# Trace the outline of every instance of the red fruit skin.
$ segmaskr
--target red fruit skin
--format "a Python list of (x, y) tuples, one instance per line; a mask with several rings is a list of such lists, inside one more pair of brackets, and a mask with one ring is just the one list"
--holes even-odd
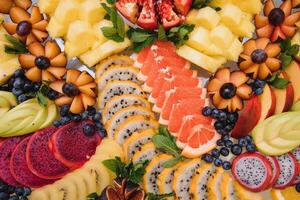
[(26, 159), (28, 167), (32, 173), (39, 177), (44, 179), (55, 180), (61, 178), (71, 170), (55, 158), (53, 154), (49, 148), (49, 139), (53, 134), (58, 129), (54, 127), (50, 127), (39, 131), (32, 135), (27, 146), (26, 153)]
[(250, 100), (247, 101), (245, 106), (243, 110), (240, 112), (238, 121), (237, 122), (231, 134), (231, 136), (235, 138), (239, 138), (244, 137), (250, 133), (252, 129), (256, 126), (260, 118), (261, 112), (261, 104), (258, 97), (257, 96), (253, 96)]
[(189, 11), (191, 7), (193, 1), (191, 0), (174, 0), (174, 4), (177, 11), (181, 14), (185, 16)]
[(159, 14), (161, 18), (160, 20), (162, 24), (165, 29), (169, 29), (178, 25), (181, 23), (182, 23), (182, 19), (175, 13), (172, 7), (172, 2), (169, 0), (162, 0), (157, 3), (157, 9)]
[[(136, 0), (118, 0), (115, 5), (118, 11), (127, 19), (133, 23), (135, 23), (137, 19), (138, 13), (138, 1)], [(126, 6), (126, 4), (134, 4), (134, 6), (130, 6), (131, 9), (128, 9), (129, 6)]]
[[(272, 168), (270, 163), (264, 156), (259, 153), (243, 153), (235, 158), (232, 163), (232, 174), (236, 180), (237, 181), (244, 187), (248, 190), (252, 192), (260, 192), (264, 190), (268, 187), (273, 176), (272, 172)], [(246, 157), (255, 157), (263, 161), (265, 164), (267, 174), (266, 175), (267, 177), (264, 183), (261, 187), (254, 189), (256, 188), (249, 188), (245, 186), (239, 181), (239, 177), (236, 175), (234, 170), (235, 166), (240, 159), (244, 158)]]
[(276, 169), (276, 173), (275, 174), (273, 170), (273, 176), (270, 182), (270, 183), (266, 189), (273, 187), (277, 181), (277, 180), (279, 177), (280, 173), (280, 169), (279, 164), (276, 158), (272, 156), (267, 156), (271, 159), (272, 159), (273, 162)]
[(157, 28), (157, 24), (158, 25), (155, 11), (154, 4), (153, 0), (145, 0), (143, 3), (143, 7), (141, 12), (137, 20), (137, 25), (145, 29), (153, 30)]
[(81, 167), (88, 160), (90, 156), (94, 155), (96, 148), (101, 142), (101, 138), (97, 130), (94, 135), (89, 137), (84, 135), (82, 128), (84, 124), (89, 123), (93, 123), (89, 120), (78, 123), (72, 122), (59, 128), (52, 136), (49, 142), (49, 148), (53, 153), (56, 159), (71, 169), (76, 169)]

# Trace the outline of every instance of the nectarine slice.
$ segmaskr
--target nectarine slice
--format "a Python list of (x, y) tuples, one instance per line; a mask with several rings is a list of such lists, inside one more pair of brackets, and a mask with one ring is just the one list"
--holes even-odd
[(259, 100), (261, 105), (261, 114), (259, 120), (259, 122), (262, 121), (268, 117), (274, 114), (275, 110), (276, 103), (276, 99), (273, 91), (270, 86), (266, 84), (264, 88), (264, 92), (259, 96)]

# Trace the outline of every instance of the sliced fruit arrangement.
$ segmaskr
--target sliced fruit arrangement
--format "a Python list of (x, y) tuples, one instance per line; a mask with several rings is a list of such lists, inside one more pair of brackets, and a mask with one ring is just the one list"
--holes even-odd
[(17, 105), (17, 101), (15, 96), (10, 92), (2, 91), (0, 91), (0, 115), (2, 115), (8, 111), (13, 107)]
[(116, 7), (118, 10), (126, 19), (144, 29), (148, 29), (152, 30), (158, 28), (158, 24), (161, 23), (166, 30), (179, 25), (185, 21), (185, 17), (189, 11), (192, 4), (192, 0), (183, 1), (179, 0), (172, 1), (170, 0), (164, 0), (157, 2), (153, 0), (147, 0), (143, 1), (133, 0), (129, 1), (127, 0), (117, 0)]
[[(50, 3), (46, 1), (39, 1), (38, 5), (40, 6), (41, 10), (51, 16), (47, 29), (51, 37), (56, 38), (63, 37), (65, 40), (65, 52), (69, 58), (78, 57), (88, 66), (91, 67), (113, 54), (122, 52), (130, 45), (130, 41), (126, 37), (123, 42), (119, 43), (108, 39), (104, 36), (101, 30), (101, 27), (112, 26), (112, 22), (108, 20), (104, 19), (106, 12), (98, 0), (90, 0), (78, 1), (69, 0), (65, 1), (55, 1)], [(78, 38), (82, 38), (79, 41)]]
[(3, 1), (3, 3), (0, 8), (0, 13), (10, 14), (9, 13), (10, 9), (15, 5), (22, 8), (26, 10), (31, 6), (32, 2), (29, 0), (22, 1), (18, 0), (7, 0)]
[(115, 177), (102, 163), (102, 161), (113, 158), (116, 156), (123, 157), (122, 151), (120, 146), (112, 140), (108, 139), (103, 139), (101, 143), (97, 148), (96, 153), (90, 157), (89, 161), (88, 161), (80, 168), (68, 174), (61, 179), (57, 181), (52, 184), (42, 187), (33, 191), (29, 198), (30, 200), (51, 199), (61, 200), (64, 199), (85, 199), (89, 194), (94, 193), (98, 193), (98, 195), (102, 191), (112, 182)]
[(1, 115), (0, 119), (1, 125), (0, 130), (0, 137), (7, 137), (18, 136), (28, 134), (36, 131), (40, 129), (45, 128), (51, 125), (55, 119), (57, 115), (57, 107), (53, 102), (49, 101), (48, 102), (47, 106), (43, 106), (39, 104), (37, 99), (30, 99), (18, 105), (2, 115)]

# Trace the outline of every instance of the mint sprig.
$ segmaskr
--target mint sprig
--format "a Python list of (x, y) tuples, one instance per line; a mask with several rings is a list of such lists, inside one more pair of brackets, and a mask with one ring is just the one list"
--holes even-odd
[(5, 53), (10, 54), (23, 54), (28, 53), (28, 49), (27, 49), (25, 44), (24, 44), (16, 38), (10, 35), (5, 34), (7, 35), (5, 35), (6, 40), (11, 44), (9, 45), (5, 45), (4, 48)]
[(293, 44), (292, 46), (291, 39), (289, 38), (284, 40), (280, 43), (281, 53), (279, 57), (281, 61), (281, 68), (284, 69), (293, 61), (294, 57), (298, 54), (299, 50), (299, 45), (297, 44)]
[(159, 194), (147, 193), (145, 200), (165, 200), (168, 198), (166, 197), (170, 197), (174, 196), (174, 193), (164, 194)]
[(278, 72), (274, 74), (273, 73), (272, 77), (270, 77), (267, 81), (269, 84), (275, 88), (280, 89), (285, 89), (288, 85), (290, 83), (289, 81), (285, 79), (280, 77), (280, 72)]
[[(192, 4), (192, 8), (199, 9), (209, 6), (209, 2), (210, 3), (213, 1), (211, 0), (194, 0)], [(211, 7), (217, 11), (221, 10), (221, 9), (220, 7), (216, 7), (210, 6)]]
[(130, 28), (127, 32), (127, 34), (128, 38), (132, 41), (133, 45), (133, 50), (134, 52), (138, 52), (142, 50), (144, 48), (151, 45), (152, 44), (157, 40), (157, 36), (155, 32), (150, 31), (138, 28)]

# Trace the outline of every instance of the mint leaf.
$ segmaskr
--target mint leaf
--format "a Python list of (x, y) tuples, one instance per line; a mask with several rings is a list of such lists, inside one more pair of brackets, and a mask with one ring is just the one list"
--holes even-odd
[(192, 4), (192, 8), (200, 9), (208, 6), (208, 4), (213, 0), (194, 0)]
[(159, 23), (158, 30), (158, 39), (164, 41), (166, 41), (167, 40), (166, 31), (165, 31), (163, 26), (160, 24)]
[(92, 193), (87, 196), (87, 200), (98, 200), (99, 198), (99, 197), (96, 192), (94, 193)]
[(294, 56), (298, 54), (299, 49), (299, 45), (295, 44), (293, 45), (287, 50), (287, 54), (291, 56)]
[(177, 27), (174, 27), (167, 32), (167, 36), (168, 40), (173, 42), (176, 46), (182, 46), (189, 38), (189, 33), (191, 33), (194, 29), (195, 25), (183, 24)]
[(281, 62), (281, 68), (284, 69), (288, 66), (289, 66), (289, 64), (293, 61), (293, 57), (289, 55), (285, 54), (287, 53), (282, 53), (279, 58), (280, 58)]
[(107, 3), (112, 5), (116, 3), (116, 0), (107, 0)]
[(168, 137), (161, 135), (157, 135), (153, 136), (152, 140), (156, 148), (161, 151), (165, 153), (171, 154), (175, 156), (179, 156), (180, 152), (180, 150), (174, 142)]
[(279, 77), (280, 73), (281, 72), (277, 72), (277, 73), (272, 75), (272, 77), (267, 80), (268, 83), (275, 88), (280, 89), (285, 89), (288, 85), (290, 82), (287, 80), (283, 78)]
[(36, 98), (37, 98), (39, 104), (44, 107), (47, 107), (48, 102), (47, 99), (42, 92), (37, 92)]
[(159, 194), (147, 193), (146, 195), (146, 199), (144, 200), (167, 200), (167, 197), (171, 197), (174, 196), (174, 193), (164, 194)]
[(16, 38), (10, 35), (8, 35), (6, 34), (5, 36), (6, 40), (12, 45), (5, 45), (4, 48), (5, 53), (10, 54), (21, 54), (28, 53), (28, 49), (27, 49), (25, 44), (24, 44)]
[(164, 162), (162, 166), (165, 168), (170, 168), (177, 164), (178, 163), (185, 160), (186, 159), (182, 156), (179, 156), (175, 157), (165, 162)]

